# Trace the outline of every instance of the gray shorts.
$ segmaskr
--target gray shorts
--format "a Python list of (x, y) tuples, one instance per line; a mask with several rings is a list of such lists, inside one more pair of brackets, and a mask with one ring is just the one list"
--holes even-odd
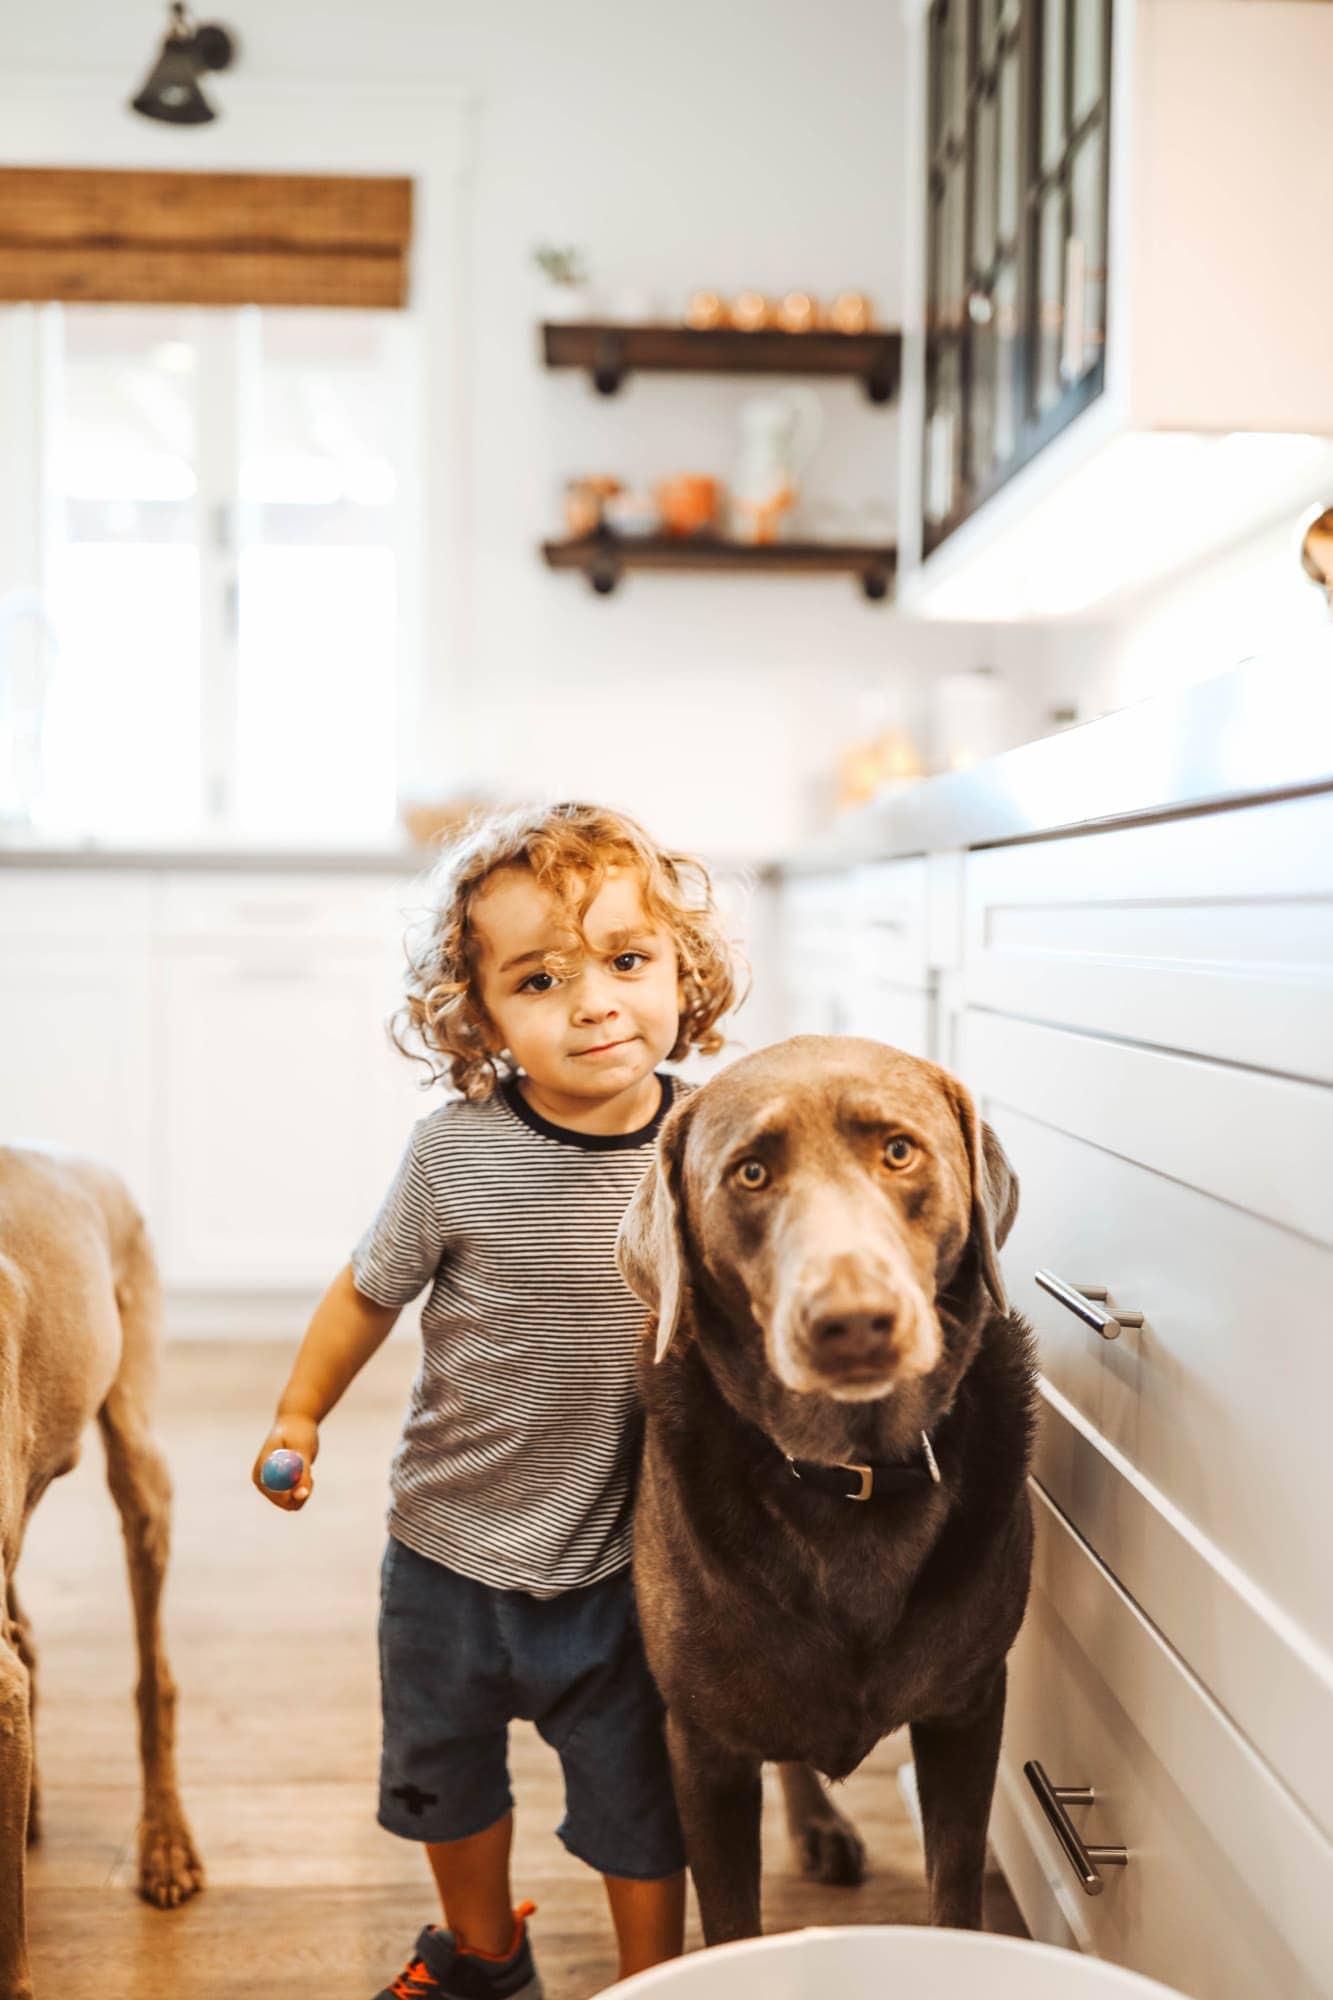
[(601, 1581), (545, 1600), (468, 1579), (390, 1537), (382, 1563), (379, 1636), (383, 1726), (379, 1823), (394, 1834), (424, 1842), (452, 1841), (478, 1833), (504, 1816), (512, 1804), (507, 1764), (507, 1723), (529, 1718), (559, 1754), (564, 1774), (566, 1812), (556, 1833), (570, 1852), (602, 1874), (652, 1880), (676, 1873), (686, 1865), (663, 1733), (663, 1706), (644, 1659), (628, 1567)]

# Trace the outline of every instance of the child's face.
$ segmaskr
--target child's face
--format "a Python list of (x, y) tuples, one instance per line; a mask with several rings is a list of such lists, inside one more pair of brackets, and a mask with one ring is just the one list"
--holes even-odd
[[(681, 997), (674, 939), (646, 916), (636, 875), (629, 869), (610, 869), (584, 918), (585, 947), (571, 930), (565, 908), (522, 867), (505, 867), (492, 873), (473, 902), (471, 919), (478, 942), (480, 1000), (494, 1030), (493, 1049), (507, 1049), (531, 1079), (548, 1089), (593, 1102), (607, 1100), (635, 1087), (668, 1055), (677, 1038)], [(569, 954), (570, 964), (559, 974), (544, 970), (541, 960), (549, 953)]]

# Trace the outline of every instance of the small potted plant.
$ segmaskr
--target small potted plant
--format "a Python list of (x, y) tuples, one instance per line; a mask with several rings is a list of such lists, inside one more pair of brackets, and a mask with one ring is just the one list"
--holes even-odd
[(545, 281), (542, 299), (542, 318), (547, 321), (576, 322), (591, 317), (592, 305), (586, 270), (580, 252), (574, 248), (542, 243), (532, 253)]

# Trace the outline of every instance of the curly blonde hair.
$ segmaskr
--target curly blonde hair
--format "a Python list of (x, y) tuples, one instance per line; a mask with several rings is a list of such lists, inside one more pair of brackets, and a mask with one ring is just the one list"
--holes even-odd
[(693, 856), (663, 850), (636, 820), (618, 810), (575, 802), (478, 812), (445, 848), (429, 879), (429, 922), (407, 942), (407, 994), (390, 1028), (398, 1049), (429, 1067), (428, 1083), (448, 1081), (468, 1099), (481, 1100), (516, 1069), (511, 1057), (486, 1048), (489, 1025), (479, 994), (478, 941), (471, 914), (477, 895), (496, 869), (523, 867), (565, 906), (572, 930), (582, 938), (582, 921), (611, 866), (631, 868), (638, 880), (645, 910), (675, 941), (683, 998), (678, 1037), (666, 1060), (675, 1062), (693, 1048), (714, 1055), (726, 1042), (714, 1024), (749, 993), (737, 997), (736, 950), (726, 936), (707, 867)]

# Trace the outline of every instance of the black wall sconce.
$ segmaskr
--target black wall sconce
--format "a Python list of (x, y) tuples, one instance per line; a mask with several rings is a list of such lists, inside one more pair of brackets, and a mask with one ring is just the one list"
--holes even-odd
[(132, 100), (132, 108), (147, 118), (178, 124), (200, 124), (212, 121), (217, 115), (200, 88), (199, 77), (209, 71), (221, 71), (231, 66), (237, 49), (234, 34), (218, 24), (195, 24), (182, 0), (174, 0), (170, 8), (171, 21), (156, 62), (138, 94)]

